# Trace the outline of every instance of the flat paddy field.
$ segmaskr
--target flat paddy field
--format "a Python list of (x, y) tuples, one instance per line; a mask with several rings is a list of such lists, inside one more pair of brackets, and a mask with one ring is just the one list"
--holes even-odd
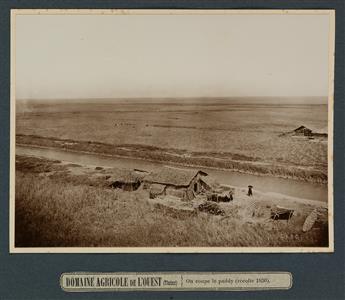
[(279, 135), (289, 132), (302, 125), (318, 129), (327, 127), (327, 105), (284, 104), (258, 104), (220, 99), (203, 99), (199, 100), (175, 99), (149, 100), (145, 99), (125, 100), (100, 100), (42, 101), (18, 101), (16, 109), (16, 125), (17, 143), (70, 149), (104, 154), (128, 156), (165, 162), (221, 168), (256, 174), (263, 174), (321, 183), (327, 183), (327, 140), (299, 138)]

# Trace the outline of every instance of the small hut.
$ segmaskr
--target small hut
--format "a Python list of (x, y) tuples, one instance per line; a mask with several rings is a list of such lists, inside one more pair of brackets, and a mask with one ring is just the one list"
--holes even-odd
[(312, 130), (302, 125), (303, 126), (301, 126), (297, 128), (293, 131), (294, 135), (301, 136), (312, 136)]
[(198, 194), (210, 188), (202, 179), (202, 178), (208, 174), (200, 170), (189, 170), (165, 166), (160, 170), (158, 172), (152, 173), (144, 177), (143, 181), (144, 183), (144, 188), (148, 188), (150, 191), (150, 197), (154, 198), (160, 195), (169, 195), (174, 196), (180, 198), (184, 200), (191, 200)]
[(110, 176), (107, 180), (109, 183), (109, 187), (116, 189), (121, 189), (125, 191), (133, 191), (137, 190), (140, 186), (144, 175), (140, 174), (137, 172), (129, 170), (116, 169), (112, 169), (110, 175)]

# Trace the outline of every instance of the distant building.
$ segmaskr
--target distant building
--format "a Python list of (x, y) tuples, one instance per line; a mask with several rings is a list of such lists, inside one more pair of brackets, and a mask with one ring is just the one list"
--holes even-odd
[(208, 174), (204, 172), (199, 170), (189, 170), (171, 167), (164, 167), (157, 172), (152, 173), (144, 177), (143, 181), (144, 183), (144, 188), (149, 189), (150, 194), (150, 198), (155, 198), (159, 196), (171, 195), (182, 199), (183, 200), (192, 200), (195, 196), (204, 191), (210, 190), (210, 186), (202, 179)]
[(294, 135), (298, 136), (317, 137), (327, 137), (328, 135), (328, 131), (327, 127), (323, 128), (309, 128), (305, 126), (302, 125), (294, 130), (293, 133)]
[(294, 133), (294, 135), (307, 136), (312, 136), (312, 130), (302, 125), (303, 126), (301, 126), (297, 128), (293, 131)]

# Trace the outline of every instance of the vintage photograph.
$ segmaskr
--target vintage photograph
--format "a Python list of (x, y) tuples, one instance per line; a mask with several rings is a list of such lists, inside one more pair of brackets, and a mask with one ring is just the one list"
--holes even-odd
[(333, 252), (333, 109), (334, 11), (322, 10), (210, 10), (13, 10), (11, 18), (11, 179), (10, 252), (322, 252)]

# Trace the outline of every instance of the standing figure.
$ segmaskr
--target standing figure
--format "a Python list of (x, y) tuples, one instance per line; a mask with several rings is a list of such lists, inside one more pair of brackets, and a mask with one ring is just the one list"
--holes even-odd
[(251, 185), (248, 186), (248, 191), (247, 195), (249, 196), (253, 196), (253, 194), (252, 190), (253, 186)]

